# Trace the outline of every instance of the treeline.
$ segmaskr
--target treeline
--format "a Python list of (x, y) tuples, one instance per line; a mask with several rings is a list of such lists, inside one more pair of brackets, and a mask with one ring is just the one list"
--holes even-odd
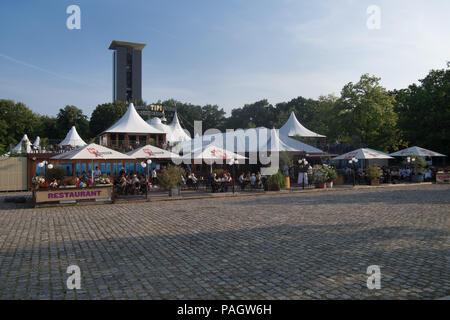
[[(228, 118), (223, 109), (216, 105), (195, 105), (174, 100), (158, 101), (154, 103), (176, 108), (183, 126), (193, 134), (194, 120), (203, 120), (203, 129), (216, 128), (220, 130), (257, 127), (278, 128), (285, 124), (292, 110), (304, 126), (316, 132), (327, 136), (329, 142), (337, 141), (360, 146), (365, 146), (384, 151), (394, 151), (407, 146), (417, 145), (450, 155), (450, 69), (433, 70), (423, 79), (405, 89), (389, 91), (380, 85), (380, 78), (364, 74), (357, 83), (349, 83), (344, 86), (339, 96), (332, 95), (322, 96), (317, 99), (308, 99), (300, 97), (273, 105), (266, 100), (262, 100), (233, 109), (231, 114)], [(9, 100), (0, 100), (0, 154), (8, 151), (10, 145), (15, 145), (26, 132), (31, 140), (38, 136), (58, 140), (62, 140), (70, 128), (75, 125), (81, 137), (87, 141), (92, 141), (100, 133), (117, 121), (126, 112), (126, 104), (121, 102), (107, 103), (97, 106), (89, 119), (81, 110), (74, 106), (67, 106), (59, 110), (56, 117), (43, 116), (35, 113), (22, 103)]]

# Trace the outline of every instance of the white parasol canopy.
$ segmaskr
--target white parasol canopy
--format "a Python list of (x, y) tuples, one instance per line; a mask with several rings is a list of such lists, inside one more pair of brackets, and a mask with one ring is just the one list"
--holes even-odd
[(375, 150), (367, 148), (362, 148), (347, 153), (334, 158), (332, 159), (335, 160), (350, 160), (353, 158), (355, 158), (359, 160), (380, 159), (392, 159), (394, 158), (387, 154), (380, 151)]
[(136, 111), (133, 103), (130, 104), (126, 112), (116, 123), (102, 133), (129, 133), (152, 134), (164, 134), (164, 131), (158, 129), (152, 126), (145, 121)]
[(86, 144), (79, 135), (74, 125), (72, 127), (68, 133), (67, 134), (64, 140), (59, 143), (60, 146), (69, 146), (76, 147), (85, 146)]
[(211, 145), (205, 147), (199, 148), (196, 150), (181, 157), (184, 163), (186, 159), (187, 160), (200, 160), (198, 159), (204, 160), (207, 164), (211, 164), (215, 162), (218, 163), (227, 163), (231, 160), (243, 160), (247, 159), (246, 157), (218, 147)]
[(161, 149), (151, 145), (147, 145), (140, 148), (134, 150), (127, 153), (127, 155), (131, 156), (137, 159), (150, 158), (161, 159), (178, 158), (180, 157), (176, 154), (163, 149)]
[(413, 155), (424, 157), (445, 157), (447, 156), (433, 151), (432, 151), (422, 148), (415, 146), (402, 150), (398, 151), (394, 153), (391, 153), (390, 156), (397, 157), (402, 157), (415, 156)]
[(304, 127), (297, 119), (294, 113), (295, 112), (292, 112), (287, 122), (279, 129), (280, 135), (284, 135), (289, 137), (293, 136), (308, 137), (312, 137), (325, 138), (325, 136), (316, 133)]
[[(31, 151), (31, 143), (26, 133), (24, 135), (21, 140), (12, 150), (13, 152), (17, 152), (19, 153), (23, 152), (30, 153)], [(25, 142), (26, 148), (26, 150), (23, 150), (23, 142)]]
[(131, 156), (127, 155), (111, 149), (93, 143), (74, 150), (69, 151), (59, 155), (53, 157), (50, 159), (69, 160), (107, 160), (111, 159), (118, 160), (134, 160), (135, 158)]
[(175, 111), (174, 117), (172, 122), (169, 126), (172, 130), (171, 138), (172, 142), (180, 142), (187, 141), (191, 140), (190, 134), (187, 133), (185, 129), (182, 128), (177, 115), (177, 111)]

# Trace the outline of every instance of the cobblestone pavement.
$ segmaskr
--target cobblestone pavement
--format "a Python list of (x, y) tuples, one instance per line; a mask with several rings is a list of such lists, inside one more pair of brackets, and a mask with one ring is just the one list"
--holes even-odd
[[(428, 186), (387, 188), (346, 191), (161, 202), (32, 209), (21, 207), (17, 204), (0, 203), (0, 299), (228, 299), (377, 299), (382, 298), (395, 299), (440, 298), (450, 295), (449, 239), (450, 227), (450, 186)], [(66, 289), (67, 267), (73, 263), (81, 268), (81, 290)], [(369, 290), (366, 285), (368, 265), (379, 265), (382, 273), (380, 290)]]

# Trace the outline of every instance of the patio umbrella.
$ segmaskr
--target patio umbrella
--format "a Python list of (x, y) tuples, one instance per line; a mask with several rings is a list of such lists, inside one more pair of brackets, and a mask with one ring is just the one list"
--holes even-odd
[(331, 160), (350, 160), (354, 158), (358, 159), (359, 160), (382, 159), (394, 159), (391, 156), (383, 152), (372, 149), (366, 148), (362, 148), (347, 153), (334, 158)]
[(397, 157), (420, 156), (423, 157), (445, 157), (447, 156), (430, 150), (429, 150), (415, 146), (409, 148), (398, 151), (394, 153), (391, 153), (390, 156)]

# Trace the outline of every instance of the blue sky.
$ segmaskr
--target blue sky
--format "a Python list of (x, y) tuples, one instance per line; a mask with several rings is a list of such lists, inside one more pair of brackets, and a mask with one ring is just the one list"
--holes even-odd
[[(35, 111), (44, 114), (55, 115), (61, 107), (70, 104), (80, 107), (89, 116), (97, 104), (112, 100), (112, 52), (107, 49), (112, 39), (148, 43), (143, 52), (143, 98), (149, 103), (170, 98), (197, 104), (217, 104), (229, 113), (232, 108), (266, 98), (273, 104), (300, 96), (316, 98), (320, 95), (339, 93), (345, 83), (358, 81), (361, 74), (368, 73), (381, 77), (383, 85), (389, 89), (405, 87), (423, 77), (433, 68), (444, 68), (450, 57), (450, 0), (389, 0), (385, 1), (345, 0), (302, 1), (298, 0), (192, 0), (186, 1), (156, 0), (49, 0), (43, 1), (21, 0), (1, 0), (0, 5), (0, 97), (24, 102)], [(81, 30), (68, 30), (66, 8), (73, 3), (81, 7)], [(379, 5), (381, 12), (381, 30), (369, 30), (366, 25), (368, 5)]]

